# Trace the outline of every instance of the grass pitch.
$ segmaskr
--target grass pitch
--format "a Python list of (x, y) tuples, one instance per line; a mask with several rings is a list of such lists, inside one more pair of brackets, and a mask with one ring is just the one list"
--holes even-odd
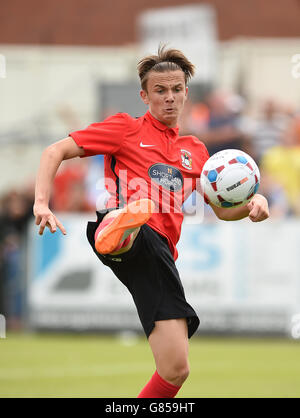
[[(0, 397), (93, 397), (108, 398), (112, 397), (135, 398), (144, 385), (149, 380), (155, 369), (150, 348), (144, 337), (133, 338), (107, 337), (96, 335), (58, 335), (8, 334), (6, 339), (0, 339)], [(190, 355), (191, 373), (177, 397), (300, 397), (300, 341), (274, 339), (250, 339), (193, 337), (190, 342)]]

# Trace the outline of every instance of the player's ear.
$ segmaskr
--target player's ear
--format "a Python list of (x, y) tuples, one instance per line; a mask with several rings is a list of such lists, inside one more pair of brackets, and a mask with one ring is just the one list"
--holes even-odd
[(147, 105), (149, 104), (149, 101), (147, 92), (145, 90), (141, 90), (140, 92), (140, 96), (144, 103)]

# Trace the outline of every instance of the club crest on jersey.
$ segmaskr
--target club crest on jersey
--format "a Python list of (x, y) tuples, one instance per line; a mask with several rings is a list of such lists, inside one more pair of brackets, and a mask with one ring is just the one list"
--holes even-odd
[(189, 170), (193, 169), (192, 168), (192, 157), (190, 152), (186, 150), (182, 149), (181, 150), (181, 162), (183, 167)]

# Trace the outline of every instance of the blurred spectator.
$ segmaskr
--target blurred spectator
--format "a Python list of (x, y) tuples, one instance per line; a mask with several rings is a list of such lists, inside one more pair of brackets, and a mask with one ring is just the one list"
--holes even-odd
[(207, 131), (209, 120), (209, 111), (208, 107), (205, 103), (199, 102), (194, 103), (188, 99), (183, 110), (180, 122), (180, 135), (189, 135), (193, 134), (197, 136), (201, 137), (203, 132)]
[(28, 196), (27, 192), (25, 193), (15, 189), (8, 192), (1, 198), (1, 207), (0, 218), (1, 226), (0, 231), (1, 237), (9, 233), (16, 233), (20, 235), (25, 234), (27, 227), (27, 221), (31, 218), (32, 214), (32, 207), (33, 203), (32, 196)]
[(291, 131), (293, 131), (293, 135), (295, 136), (295, 144), (299, 146), (300, 146), (300, 115), (296, 115), (292, 121), (291, 124)]
[(245, 108), (245, 100), (239, 95), (218, 90), (215, 90), (207, 95), (206, 99), (202, 102), (194, 103), (187, 101), (181, 121), (181, 127), (180, 131), (182, 135), (195, 135), (205, 143), (210, 155), (212, 155), (220, 150), (233, 148), (237, 149), (241, 149), (251, 154), (251, 130), (253, 130), (253, 122), (244, 114)]
[(54, 180), (51, 202), (51, 208), (56, 212), (86, 212), (94, 210), (93, 206), (89, 201), (85, 183), (88, 170), (88, 159), (74, 159), (65, 161), (64, 162), (61, 169), (56, 176)]
[(0, 312), (4, 314), (6, 318), (8, 328), (15, 329), (20, 328), (22, 324), (21, 320), (24, 313), (24, 304), (25, 274), (23, 270), (25, 266), (24, 263), (24, 244), (27, 232), (28, 221), (32, 216), (32, 206), (33, 204), (32, 195), (16, 190), (12, 190), (4, 195), (1, 199), (0, 226), (0, 272), (1, 276), (0, 280), (2, 300), (0, 302)]
[(51, 200), (50, 204), (52, 209), (57, 212), (86, 212), (100, 210), (104, 208), (109, 195), (105, 188), (104, 177), (104, 158), (102, 154), (84, 159), (76, 159), (64, 161), (59, 171), (54, 180)]
[(209, 109), (209, 118), (207, 127), (207, 131), (203, 132), (203, 139), (211, 156), (215, 153), (224, 149), (237, 149), (248, 150), (248, 144), (250, 140), (248, 133), (244, 130), (242, 121), (245, 102), (244, 102), (243, 98), (237, 95), (216, 90), (215, 90), (206, 98), (206, 102)]
[(270, 212), (270, 218), (275, 219), (283, 218), (287, 216), (291, 215), (291, 211), (287, 197), (287, 195), (283, 187), (270, 176), (268, 172), (261, 169), (260, 172), (261, 176), (261, 180), (259, 189), (258, 193), (262, 194), (267, 198)]
[(257, 122), (255, 129), (253, 133), (253, 139), (254, 157), (258, 163), (258, 164), (265, 153), (271, 148), (280, 144), (282, 136), (287, 126), (288, 120), (288, 116), (281, 111), (279, 105), (273, 100), (269, 99), (264, 101), (261, 107), (261, 113)]
[(300, 216), (300, 146), (298, 140), (297, 124), (295, 124), (295, 120), (292, 120), (281, 138), (281, 143), (267, 150), (261, 161), (261, 170), (271, 178), (274, 183), (282, 187), (287, 197), (289, 205), (291, 210), (291, 214)]

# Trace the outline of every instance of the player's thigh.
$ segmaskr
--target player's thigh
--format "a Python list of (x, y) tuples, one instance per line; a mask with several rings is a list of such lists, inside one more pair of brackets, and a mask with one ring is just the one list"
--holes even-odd
[(188, 331), (186, 319), (182, 318), (183, 319), (176, 319), (157, 321), (155, 322), (155, 326), (148, 339), (155, 359), (157, 370), (162, 372), (162, 374), (167, 373), (167, 369), (170, 367), (181, 369), (188, 369), (188, 353), (189, 349), (188, 342)]

